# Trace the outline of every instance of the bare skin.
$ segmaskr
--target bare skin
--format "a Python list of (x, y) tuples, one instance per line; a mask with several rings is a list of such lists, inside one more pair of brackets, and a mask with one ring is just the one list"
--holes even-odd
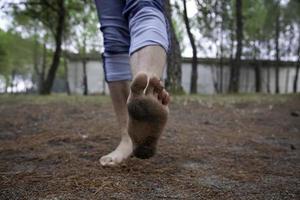
[(168, 114), (169, 110), (168, 108), (169, 96), (162, 86), (159, 80), (156, 76), (152, 76), (149, 80), (147, 74), (143, 73), (139, 73), (132, 82), (130, 95), (128, 99), (128, 107), (129, 117), (128, 128), (128, 132), (133, 142), (134, 146), (134, 150), (133, 152), (136, 157), (143, 159), (147, 159), (151, 157), (155, 154), (157, 142), (160, 136), (167, 121)]
[(121, 135), (121, 139), (120, 143), (116, 149), (112, 152), (102, 157), (101, 156), (100, 163), (104, 166), (113, 166), (118, 164), (127, 159), (132, 153), (133, 148), (131, 139), (128, 134), (127, 128), (128, 118), (128, 114), (126, 104), (129, 93), (129, 82), (127, 81), (117, 81), (119, 82), (114, 82), (108, 83), (109, 88), (112, 101), (113, 105), (116, 115), (119, 128)]
[(166, 63), (166, 54), (164, 49), (160, 46), (147, 46), (135, 52), (130, 59), (133, 75), (133, 79), (128, 97), (129, 86), (126, 81), (115, 82), (109, 84), (110, 91), (113, 104), (120, 128), (122, 138), (118, 147), (111, 153), (102, 157), (99, 162), (104, 166), (112, 166), (117, 165), (128, 158), (133, 153), (136, 157), (145, 159), (153, 156), (155, 152), (157, 142), (167, 121), (168, 113), (168, 105), (170, 98), (159, 79), (162, 75), (164, 67)]

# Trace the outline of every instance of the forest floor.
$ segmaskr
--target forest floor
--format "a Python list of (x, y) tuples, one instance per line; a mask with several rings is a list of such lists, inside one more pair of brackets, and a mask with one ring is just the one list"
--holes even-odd
[(55, 95), (46, 97), (17, 95), (13, 96), (0, 95), (0, 199), (40, 199), (45, 200), (56, 199), (221, 199), (300, 199), (300, 95), (273, 95), (203, 96), (175, 96), (170, 106), (170, 117), (165, 131), (158, 145), (158, 152), (153, 158), (146, 160), (131, 158), (120, 166), (112, 168), (102, 167), (98, 161), (100, 157), (116, 147), (119, 141), (119, 135), (109, 97), (99, 96), (88, 97)]

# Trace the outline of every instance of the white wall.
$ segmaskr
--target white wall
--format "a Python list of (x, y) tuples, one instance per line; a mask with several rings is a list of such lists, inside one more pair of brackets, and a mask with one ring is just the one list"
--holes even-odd
[[(96, 60), (92, 60), (87, 62), (87, 70), (88, 88), (89, 94), (102, 93), (108, 94), (109, 92), (107, 85), (104, 80), (104, 75), (102, 67), (102, 62)], [(198, 64), (198, 93), (205, 94), (212, 94), (216, 93), (214, 86), (214, 80), (219, 79), (220, 75), (220, 70), (218, 66), (214, 66), (208, 65)], [(69, 61), (68, 68), (69, 72), (68, 76), (70, 87), (71, 92), (81, 94), (83, 93), (83, 71), (82, 62), (78, 61)], [(242, 67), (240, 73), (240, 92), (246, 93), (255, 91), (255, 75), (254, 68), (250, 67)], [(293, 89), (293, 81), (295, 74), (295, 67), (285, 67), (280, 69), (280, 93), (291, 93)], [(262, 92), (267, 92), (267, 85), (268, 69), (269, 71), (269, 81), (271, 93), (275, 93), (275, 67), (261, 67), (261, 72)], [(189, 93), (190, 89), (191, 63), (183, 63), (182, 68), (182, 85), (185, 92)], [(229, 84), (230, 70), (229, 66), (223, 66), (223, 91), (227, 91), (228, 86)], [(298, 89), (300, 92), (300, 79), (298, 82)], [(288, 77), (288, 85), (286, 88), (286, 77)], [(166, 77), (166, 73), (164, 73), (164, 78)]]
[[(106, 83), (105, 82), (103, 70), (102, 65), (102, 63), (98, 61), (88, 61), (86, 64), (87, 73), (88, 87), (88, 93), (90, 94), (103, 93), (108, 93), (108, 87)], [(68, 77), (71, 93), (82, 94), (84, 89), (83, 84), (83, 67), (82, 62), (76, 61), (70, 61), (68, 64)]]

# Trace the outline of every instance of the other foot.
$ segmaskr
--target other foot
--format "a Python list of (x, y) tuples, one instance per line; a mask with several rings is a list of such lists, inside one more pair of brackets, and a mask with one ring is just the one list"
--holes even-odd
[(102, 166), (115, 166), (119, 164), (123, 161), (125, 160), (132, 154), (133, 148), (132, 142), (129, 136), (123, 136), (123, 137), (120, 143), (116, 149), (112, 152), (100, 158), (100, 162)]
[(148, 76), (144, 73), (139, 73), (134, 79), (131, 85), (131, 88), (128, 100), (127, 102), (129, 115), (128, 132), (133, 142), (134, 149), (133, 154), (137, 157), (142, 159), (146, 159), (151, 157), (155, 154), (157, 142), (160, 136), (167, 121), (169, 109), (168, 108), (168, 104), (170, 100), (169, 94), (167, 92), (163, 87), (160, 81), (157, 77), (153, 76), (148, 79)]

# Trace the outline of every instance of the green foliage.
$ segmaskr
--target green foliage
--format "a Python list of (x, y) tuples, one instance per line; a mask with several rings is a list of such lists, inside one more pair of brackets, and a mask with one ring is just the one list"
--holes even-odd
[[(244, 47), (244, 56), (253, 55), (260, 54), (262, 49), (267, 47), (267, 45), (273, 41), (275, 37), (275, 27), (276, 17), (280, 15), (280, 27), (281, 37), (285, 37), (287, 42), (281, 44), (281, 48), (283, 53), (289, 48), (290, 44), (288, 41), (290, 41), (298, 35), (297, 33), (292, 33), (295, 29), (295, 24), (300, 24), (300, 0), (294, 0), (284, 1), (276, 0), (243, 0), (243, 4), (242, 13), (243, 11), (244, 37), (243, 41)], [(194, 0), (197, 6), (198, 12), (195, 17), (194, 23), (192, 23), (194, 29), (196, 28), (199, 32), (206, 40), (216, 44), (218, 46), (216, 41), (220, 42), (222, 36), (223, 39), (223, 55), (228, 57), (234, 46), (229, 45), (236, 38), (235, 33), (235, 11), (235, 4), (236, 0), (223, 1), (213, 0), (209, 1), (203, 0)]]
[(298, 0), (290, 0), (286, 7), (284, 14), (285, 18), (289, 21), (296, 23), (299, 27), (300, 29), (300, 1)]
[(179, 6), (177, 1), (176, 0), (173, 6), (172, 7), (172, 12), (173, 10), (172, 16), (172, 20), (171, 22), (174, 28), (175, 33), (178, 40), (178, 41), (182, 41), (180, 42), (179, 43), (181, 52), (182, 52), (186, 49), (186, 45), (182, 42), (184, 39), (185, 35), (184, 29), (185, 30), (184, 26), (181, 25), (184, 24), (183, 20), (181, 16), (182, 14)]
[(263, 32), (263, 27), (264, 27), (267, 16), (267, 9), (264, 4), (263, 0), (246, 0), (248, 1), (244, 1), (243, 7), (244, 13), (244, 17), (245, 21), (244, 25), (245, 39), (252, 40), (261, 40), (265, 36)]
[(33, 43), (32, 39), (24, 39), (19, 35), (15, 33), (9, 32), (5, 32), (0, 29), (0, 74), (6, 76), (10, 75), (12, 71), (19, 74), (24, 74), (29, 71), (30, 67), (30, 65), (32, 65), (33, 60), (33, 56), (32, 49), (34, 44)]
[[(56, 28), (58, 24), (57, 20), (60, 7), (59, 6), (59, 0), (26, 0), (21, 2), (13, 4), (14, 5), (10, 11), (10, 14), (13, 18), (13, 25), (11, 26), (12, 32), (19, 33), (36, 41), (40, 44), (45, 43), (47, 47), (46, 63), (46, 67), (45, 71), (47, 72), (52, 61), (53, 51), (55, 46)], [(70, 49), (73, 51), (82, 52), (84, 48), (86, 51), (93, 50), (96, 42), (100, 43), (98, 26), (98, 20), (94, 2), (93, 0), (83, 0), (79, 1), (75, 0), (65, 0), (64, 2), (66, 15), (64, 25), (62, 50), (65, 52)], [(34, 61), (34, 57), (38, 59), (39, 71), (41, 71), (41, 68), (43, 56), (40, 48), (37, 55), (31, 55), (30, 58)], [(60, 66), (57, 71), (57, 75), (62, 78), (64, 75), (64, 69)], [(33, 47), (27, 48), (33, 54), (37, 53)], [(59, 65), (63, 65), (62, 61)], [(32, 61), (31, 64), (35, 64)]]
[(82, 8), (83, 8), (81, 12), (76, 12), (70, 11), (70, 20), (72, 24), (72, 29), (68, 37), (68, 38), (74, 42), (79, 53), (84, 54), (88, 51), (94, 50), (99, 43), (100, 45), (99, 30), (99, 29), (97, 25), (99, 24), (98, 17), (96, 10), (95, 5), (93, 0), (84, 0), (83, 3)]

